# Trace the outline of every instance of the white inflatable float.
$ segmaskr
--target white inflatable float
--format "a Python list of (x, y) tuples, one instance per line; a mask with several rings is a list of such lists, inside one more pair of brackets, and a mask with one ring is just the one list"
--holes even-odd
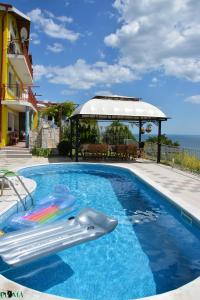
[(79, 213), (76, 217), (72, 217), (65, 221), (59, 221), (55, 222), (50, 225), (44, 225), (29, 229), (16, 231), (16, 232), (7, 234), (0, 238), (0, 255), (3, 261), (9, 265), (14, 266), (19, 266), (40, 258), (88, 241), (97, 239), (97, 238), (106, 234), (114, 230), (118, 223), (116, 219), (111, 218), (100, 212), (94, 210), (90, 208), (86, 208)]

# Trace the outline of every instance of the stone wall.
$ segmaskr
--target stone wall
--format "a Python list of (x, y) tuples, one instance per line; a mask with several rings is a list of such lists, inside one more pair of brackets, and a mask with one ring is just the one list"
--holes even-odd
[(33, 147), (44, 148), (53, 149), (57, 148), (57, 146), (59, 142), (59, 128), (41, 128), (40, 130), (36, 130), (30, 131), (29, 136), (29, 146), (32, 150)]

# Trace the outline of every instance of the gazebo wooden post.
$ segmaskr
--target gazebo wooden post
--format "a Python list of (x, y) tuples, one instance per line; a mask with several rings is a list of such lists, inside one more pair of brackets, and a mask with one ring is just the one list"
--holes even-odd
[(139, 120), (139, 145), (140, 145), (142, 138), (141, 140), (142, 135), (141, 130), (142, 126), (142, 122), (143, 121)]
[(73, 159), (73, 155), (72, 151), (73, 147), (73, 120), (74, 119), (70, 118), (70, 158)]
[(76, 136), (75, 147), (75, 161), (78, 162), (78, 155), (79, 141), (79, 118), (77, 117), (75, 121)]
[(161, 120), (159, 120), (158, 123), (158, 134), (157, 149), (157, 163), (160, 163), (161, 157)]

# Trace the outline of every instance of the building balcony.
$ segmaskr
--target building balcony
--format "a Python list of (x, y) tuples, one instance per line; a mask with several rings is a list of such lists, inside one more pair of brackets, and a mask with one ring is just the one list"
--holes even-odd
[(32, 57), (28, 52), (26, 44), (24, 43), (19, 42), (15, 41), (10, 41), (12, 42), (9, 42), (7, 51), (8, 57), (12, 65), (23, 83), (24, 84), (32, 85), (33, 81), (33, 76), (32, 61)]
[[(22, 112), (26, 110), (26, 107), (30, 107), (32, 110), (37, 111), (37, 101), (35, 95), (34, 95), (30, 86), (21, 86), (17, 84), (13, 84), (8, 86), (4, 85), (0, 88), (1, 99), (2, 99), (1, 103), (2, 105), (6, 105), (13, 109), (17, 111), (21, 111)], [(7, 95), (12, 95), (12, 99), (11, 100), (9, 96)]]

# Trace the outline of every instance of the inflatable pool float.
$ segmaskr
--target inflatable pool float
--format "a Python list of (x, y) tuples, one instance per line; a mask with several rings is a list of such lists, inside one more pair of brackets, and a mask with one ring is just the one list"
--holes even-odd
[(67, 216), (71, 212), (75, 209), (74, 205), (76, 200), (74, 196), (70, 192), (68, 188), (62, 185), (60, 185), (55, 187), (53, 194), (43, 199), (29, 211), (20, 213), (12, 217), (9, 222), (8, 227), (12, 230), (17, 230), (26, 227), (33, 227), (44, 224), (50, 223), (61, 219)]
[(7, 234), (1, 237), (0, 250), (0, 256), (5, 263), (13, 267), (19, 266), (41, 258), (48, 255), (53, 254), (70, 247), (96, 239), (114, 230), (118, 223), (116, 219), (108, 217), (108, 216), (100, 212), (90, 208), (85, 208), (76, 217), (72, 217), (65, 221), (61, 220), (53, 224), (40, 226), (36, 228), (31, 228)]

